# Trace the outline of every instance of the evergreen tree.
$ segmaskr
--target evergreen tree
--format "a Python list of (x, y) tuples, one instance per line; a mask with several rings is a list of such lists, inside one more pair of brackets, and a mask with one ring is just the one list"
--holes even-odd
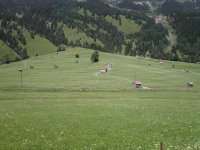
[(94, 51), (91, 56), (91, 62), (94, 63), (98, 62), (99, 60), (99, 55), (98, 51)]
[(79, 56), (80, 58), (79, 54), (75, 54), (76, 62), (77, 63), (79, 63)]

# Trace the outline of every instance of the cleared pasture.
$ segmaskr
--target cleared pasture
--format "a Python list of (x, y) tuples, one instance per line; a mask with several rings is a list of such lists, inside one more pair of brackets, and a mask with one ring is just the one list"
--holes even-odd
[[(18, 62), (0, 66), (0, 149), (135, 149), (141, 149), (154, 150), (159, 149), (159, 142), (163, 141), (165, 145), (165, 149), (200, 149), (200, 132), (199, 128), (200, 122), (200, 66), (196, 64), (192, 64), (166, 61), (161, 65), (158, 60), (144, 58), (128, 57), (103, 53), (100, 53), (100, 62), (95, 64), (90, 63), (90, 57), (93, 51), (80, 48), (70, 48), (63, 52), (36, 57), (26, 60), (26, 69), (25, 66), (25, 61)], [(143, 86), (151, 88), (150, 90), (134, 90), (131, 84), (135, 78), (135, 74), (137, 80), (143, 81)], [(107, 73), (103, 74), (99, 74), (100, 68), (104, 67), (109, 63), (113, 63), (113, 68)], [(23, 77), (22, 88), (20, 88), (20, 72), (17, 70), (23, 68)], [(190, 81), (194, 83), (194, 88), (188, 89), (185, 84)], [(77, 52), (80, 56), (80, 63), (76, 63), (75, 55)], [(60, 67), (55, 69), (54, 64)], [(29, 66), (34, 66), (34, 69), (30, 69)], [(171, 67), (174, 63), (175, 68)]]
[[(55, 53), (37, 57), (34, 57), (25, 61), (18, 62), (7, 65), (1, 65), (0, 68), (0, 88), (18, 88), (20, 83), (20, 76), (19, 69), (23, 69), (23, 88), (53, 88), (76, 89), (80, 89), (84, 88), (86, 89), (109, 90), (107, 89), (116, 90), (122, 89), (125, 90), (132, 90), (132, 86), (131, 84), (135, 79), (143, 82), (143, 86), (145, 86), (155, 90), (189, 90), (186, 86), (187, 81), (194, 82), (194, 90), (200, 90), (200, 66), (197, 64), (193, 64), (177, 62), (171, 62), (165, 61), (164, 64), (160, 64), (161, 61), (147, 58), (140, 58), (123, 56), (104, 53), (100, 53), (100, 61), (97, 63), (91, 63), (90, 57), (93, 52), (92, 50), (88, 50), (81, 48), (69, 48), (64, 52), (60, 52), (58, 55)], [(102, 67), (106, 67), (109, 63), (113, 64), (112, 70), (105, 74), (98, 74), (98, 73)], [(80, 63), (76, 64), (75, 54), (80, 54)], [(54, 64), (60, 68), (56, 69), (54, 68)], [(30, 69), (29, 66), (34, 66), (35, 69)], [(171, 67), (174, 63), (175, 68)]]

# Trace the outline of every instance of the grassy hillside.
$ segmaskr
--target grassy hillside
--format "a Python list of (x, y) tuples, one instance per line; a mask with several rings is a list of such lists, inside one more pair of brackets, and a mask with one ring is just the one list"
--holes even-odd
[(120, 26), (119, 20), (117, 20), (109, 16), (106, 16), (106, 20), (110, 22), (112, 22), (113, 25), (117, 27), (119, 31), (126, 33), (130, 33), (139, 32), (140, 28), (140, 25), (136, 24), (134, 20), (130, 20), (128, 19), (124, 16), (120, 15), (119, 17), (121, 18), (121, 24)]
[(80, 31), (76, 28), (73, 29), (68, 27), (67, 25), (63, 24), (62, 23), (64, 33), (66, 38), (67, 38), (69, 42), (73, 42), (75, 43), (76, 41), (80, 41), (81, 44), (83, 44), (87, 42), (89, 44), (94, 43), (96, 43), (102, 46), (103, 45), (102, 42), (97, 39), (96, 42), (94, 40), (94, 39), (86, 35), (84, 32)]
[(27, 49), (27, 51), (29, 56), (35, 56), (36, 52), (38, 55), (42, 55), (55, 52), (56, 50), (56, 46), (50, 42), (50, 41), (45, 38), (40, 36), (41, 35), (34, 35), (34, 39), (31, 38), (30, 32), (28, 32), (25, 28), (23, 32), (23, 33), (26, 39), (27, 43), (24, 47), (28, 48)]
[[(92, 51), (80, 48), (68, 48), (65, 52), (58, 54), (60, 55), (52, 54), (47, 55), (40, 57), (36, 57), (26, 60), (27, 66), (34, 66), (35, 68), (33, 71), (28, 68), (24, 69), (24, 87), (31, 88), (37, 87), (44, 88), (56, 88), (79, 89), (85, 88), (92, 89), (132, 89), (131, 84), (134, 79), (136, 73), (136, 79), (144, 82), (144, 86), (154, 89), (158, 89), (162, 88), (167, 89), (187, 89), (184, 84), (189, 81), (193, 81), (197, 89), (200, 87), (199, 82), (199, 66), (195, 64), (168, 62), (167, 61), (161, 65), (158, 60), (146, 59), (141, 59), (134, 57), (129, 57), (118, 55), (114, 56), (110, 54), (100, 53), (100, 62), (96, 64), (92, 64), (90, 61), (90, 58)], [(7, 73), (7, 70), (11, 71), (12, 70), (11, 74), (16, 74), (11, 80), (3, 81), (5, 77), (9, 78), (6, 73), (1, 74), (0, 78), (2, 79), (0, 87), (14, 87), (18, 87), (18, 82), (19, 78), (17, 70), (24, 67), (24, 61), (22, 61), (9, 66), (4, 66), (0, 67)], [(113, 69), (106, 74), (97, 74), (101, 68), (107, 66), (108, 63), (113, 63)], [(80, 54), (80, 64), (75, 63), (75, 56), (76, 52)], [(55, 70), (53, 67), (53, 63), (59, 66), (59, 69)], [(172, 68), (172, 64), (174, 64), (176, 68)], [(188, 69), (189, 73), (183, 71)]]
[(21, 59), (20, 58), (20, 57), (11, 49), (2, 41), (0, 39), (0, 63), (2, 61), (3, 63), (6, 59), (11, 60), (15, 60), (17, 58)]
[[(56, 46), (49, 41), (49, 40), (44, 37), (42, 37), (39, 35), (34, 35), (34, 38), (31, 38), (30, 31), (29, 32), (26, 28), (22, 28), (22, 33), (25, 38), (26, 42), (26, 45), (24, 45), (18, 40), (17, 40), (20, 46), (27, 49), (27, 52), (30, 57), (35, 56), (36, 52), (38, 55), (42, 55), (55, 52), (57, 48), (56, 47)], [(11, 60), (15, 60), (16, 57), (20, 58), (11, 48), (2, 41), (0, 41), (0, 58), (1, 60), (5, 59), (5, 56), (9, 56), (10, 61)], [(13, 36), (18, 37), (17, 32), (16, 30), (13, 30)]]
[[(31, 58), (26, 61), (27, 67), (25, 68), (25, 61), (0, 66), (0, 133), (0, 149), (159, 149), (159, 141), (164, 142), (166, 149), (198, 149), (200, 148), (199, 119), (200, 103), (199, 99), (200, 95), (200, 72), (199, 65), (167, 61), (161, 64), (159, 60), (137, 58), (118, 55), (113, 55), (105, 53), (100, 53), (100, 62), (94, 64), (90, 62), (90, 57), (93, 51), (80, 48), (68, 48), (65, 52), (55, 53)], [(151, 88), (151, 90), (134, 90), (131, 84), (134, 80), (136, 74), (136, 79), (143, 82), (143, 86)], [(113, 67), (108, 73), (102, 74), (98, 73), (100, 69), (109, 63), (113, 63)], [(23, 77), (22, 88), (20, 88), (20, 74), (18, 69), (23, 68)], [(189, 81), (194, 82), (194, 88), (188, 89), (185, 84)], [(80, 63), (75, 63), (75, 53), (80, 54)], [(29, 69), (30, 65), (34, 66), (34, 69)], [(53, 63), (60, 67), (54, 68)], [(176, 68), (171, 68), (173, 63)]]

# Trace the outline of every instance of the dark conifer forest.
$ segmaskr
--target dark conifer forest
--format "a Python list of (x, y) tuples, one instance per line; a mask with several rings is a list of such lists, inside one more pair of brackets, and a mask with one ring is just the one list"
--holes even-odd
[[(33, 40), (36, 35), (39, 35), (47, 39), (56, 46), (62, 45), (83, 47), (110, 53), (115, 53), (133, 56), (151, 57), (158, 59), (165, 59), (177, 61), (196, 62), (200, 62), (200, 32), (198, 28), (200, 25), (200, 13), (195, 9), (181, 9), (186, 7), (185, 6), (173, 1), (168, 1), (156, 12), (157, 14), (161, 13), (167, 16), (167, 21), (174, 30), (177, 37), (177, 44), (172, 46), (171, 51), (166, 51), (166, 49), (169, 45), (171, 41), (167, 38), (169, 31), (160, 23), (155, 24), (155, 19), (151, 16), (147, 5), (141, 6), (136, 9), (127, 11), (127, 10), (109, 6), (108, 4), (98, 0), (89, 0), (81, 2), (68, 0), (50, 0), (46, 1), (42, 0), (0, 0), (0, 40), (7, 46), (16, 53), (15, 59), (10, 59), (8, 54), (2, 57), (1, 63), (7, 63), (11, 61), (16, 61), (29, 58), (26, 46), (28, 41), (23, 31), (25, 28), (28, 32)], [(83, 33), (89, 38), (93, 39), (93, 42), (83, 42), (81, 38), (74, 40), (69, 40), (70, 37), (65, 34), (64, 27), (65, 25), (70, 29), (75, 29), (79, 32)], [(133, 22), (140, 27), (139, 31), (126, 33), (119, 29), (119, 27), (124, 25), (122, 18)], [(119, 23), (117, 26), (107, 19), (108, 17)], [(175, 3), (173, 10), (169, 7), (170, 3)]]

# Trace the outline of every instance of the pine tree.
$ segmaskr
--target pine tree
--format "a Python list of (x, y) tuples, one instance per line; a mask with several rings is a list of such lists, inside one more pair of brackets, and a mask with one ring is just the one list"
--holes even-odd
[(91, 54), (91, 59), (92, 63), (95, 63), (99, 61), (99, 55), (98, 51), (94, 51), (92, 55)]

